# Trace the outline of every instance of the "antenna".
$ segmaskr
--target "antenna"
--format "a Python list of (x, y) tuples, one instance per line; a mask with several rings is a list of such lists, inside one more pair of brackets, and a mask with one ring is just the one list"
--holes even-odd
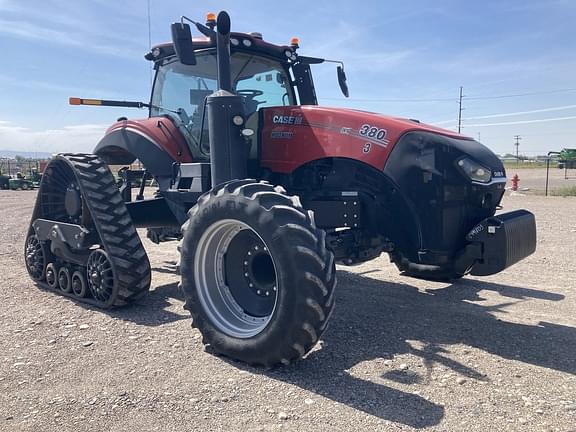
[[(151, 49), (152, 42), (151, 41), (151, 0), (147, 0), (147, 12), (148, 34), (148, 48)], [(150, 84), (152, 87), (153, 81), (153, 66), (151, 62), (149, 71), (150, 75)]]

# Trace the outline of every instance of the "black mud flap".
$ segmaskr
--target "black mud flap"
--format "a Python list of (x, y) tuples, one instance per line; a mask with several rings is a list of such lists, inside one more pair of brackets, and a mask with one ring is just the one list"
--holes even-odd
[(484, 220), (473, 228), (466, 236), (467, 241), (481, 245), (481, 258), (472, 267), (470, 274), (478, 276), (485, 276), (497, 273), (507, 268), (532, 254), (536, 248), (536, 228), (534, 215), (526, 210), (517, 210), (512, 212), (497, 215)]

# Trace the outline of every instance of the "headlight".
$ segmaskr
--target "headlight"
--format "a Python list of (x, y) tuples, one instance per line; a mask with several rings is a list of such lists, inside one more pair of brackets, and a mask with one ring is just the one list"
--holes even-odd
[(483, 166), (468, 158), (461, 158), (457, 163), (460, 168), (464, 173), (468, 177), (473, 181), (477, 182), (486, 183), (490, 183), (492, 176), (492, 172), (487, 168)]

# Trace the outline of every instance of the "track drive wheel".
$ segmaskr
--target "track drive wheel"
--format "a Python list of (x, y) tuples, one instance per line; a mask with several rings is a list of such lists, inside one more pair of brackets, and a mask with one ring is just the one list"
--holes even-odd
[(333, 254), (326, 249), (324, 232), (316, 228), (311, 214), (303, 209), (297, 197), (288, 196), (283, 188), (252, 180), (235, 180), (218, 186), (201, 197), (189, 213), (189, 220), (184, 224), (181, 257), (182, 286), (186, 302), (185, 307), (191, 312), (193, 323), (202, 333), (204, 343), (217, 353), (252, 364), (270, 367), (280, 363), (287, 364), (303, 356), (314, 346), (325, 329), (334, 305), (335, 270)]
[(118, 282), (109, 255), (103, 250), (97, 249), (92, 252), (88, 258), (87, 267), (87, 272), (88, 286), (93, 298), (99, 302), (105, 307), (111, 305), (116, 297), (118, 289)]

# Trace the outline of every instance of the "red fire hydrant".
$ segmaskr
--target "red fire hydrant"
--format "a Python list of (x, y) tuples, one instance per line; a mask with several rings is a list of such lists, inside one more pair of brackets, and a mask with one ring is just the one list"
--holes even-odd
[(512, 191), (516, 191), (518, 190), (519, 178), (518, 174), (516, 174), (512, 177), (511, 181), (512, 185)]

